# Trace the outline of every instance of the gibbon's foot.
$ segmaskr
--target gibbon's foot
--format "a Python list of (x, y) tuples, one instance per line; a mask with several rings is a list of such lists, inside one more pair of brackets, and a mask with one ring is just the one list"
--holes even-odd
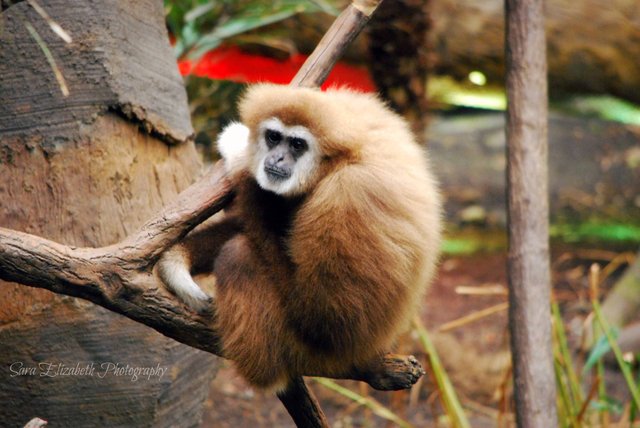
[(412, 388), (411, 387), (426, 373), (415, 357), (411, 356), (392, 354), (386, 354), (382, 359), (363, 370), (358, 370), (359, 377), (375, 389), (383, 391), (392, 391)]
[(215, 298), (213, 297), (207, 296), (206, 300), (201, 301), (201, 305), (197, 308), (191, 308), (201, 315), (208, 316), (212, 316), (215, 312), (214, 304), (215, 302)]

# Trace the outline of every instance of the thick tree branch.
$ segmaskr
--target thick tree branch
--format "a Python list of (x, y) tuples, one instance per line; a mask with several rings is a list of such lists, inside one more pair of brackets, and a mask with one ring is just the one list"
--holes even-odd
[(211, 317), (190, 312), (173, 295), (166, 291), (152, 270), (162, 252), (174, 244), (197, 225), (221, 209), (230, 196), (230, 187), (221, 165), (215, 165), (202, 178), (179, 195), (175, 202), (164, 209), (158, 216), (147, 223), (135, 234), (116, 244), (101, 248), (79, 248), (65, 246), (33, 235), (0, 228), (0, 279), (46, 289), (58, 293), (82, 298), (149, 326), (169, 337), (191, 346), (219, 355), (220, 349), (217, 333), (211, 328)]
[[(231, 197), (231, 187), (224, 174), (222, 166), (218, 164), (213, 167), (198, 181), (179, 195), (176, 201), (167, 207), (155, 218), (145, 224), (138, 232), (119, 243), (101, 248), (79, 248), (62, 245), (43, 238), (16, 231), (0, 228), (0, 279), (49, 290), (61, 294), (82, 298), (146, 325), (165, 335), (190, 346), (222, 356), (218, 333), (212, 328), (216, 309), (207, 314), (198, 314), (191, 311), (164, 287), (154, 271), (154, 266), (161, 254), (177, 242), (199, 224), (221, 209)], [(357, 0), (343, 12), (291, 84), (297, 86), (319, 86), (347, 45), (361, 30), (380, 1)], [(373, 361), (369, 368), (345, 373), (342, 378), (364, 381), (379, 390), (395, 390), (409, 388), (422, 376), (423, 370), (414, 357), (390, 355), (377, 361)], [(327, 426), (326, 420), (314, 397), (310, 393), (300, 378), (278, 395), (298, 426)], [(314, 376), (326, 376), (326, 373), (307, 373)]]

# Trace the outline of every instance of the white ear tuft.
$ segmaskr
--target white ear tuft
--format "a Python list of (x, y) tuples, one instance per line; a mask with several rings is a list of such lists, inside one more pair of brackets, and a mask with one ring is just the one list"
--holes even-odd
[(220, 154), (224, 160), (226, 168), (228, 173), (233, 174), (238, 172), (248, 167), (249, 128), (242, 124), (237, 122), (232, 122), (226, 126), (220, 134), (217, 141), (217, 147)]

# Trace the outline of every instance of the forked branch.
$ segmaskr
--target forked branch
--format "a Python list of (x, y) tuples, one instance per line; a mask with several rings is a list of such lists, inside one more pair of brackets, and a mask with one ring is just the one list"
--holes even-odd
[[(215, 312), (201, 315), (190, 310), (164, 287), (154, 271), (154, 266), (163, 251), (171, 247), (197, 225), (221, 209), (232, 195), (221, 164), (215, 164), (201, 179), (181, 193), (176, 200), (134, 234), (117, 244), (99, 248), (82, 248), (66, 246), (40, 237), (0, 227), (0, 279), (49, 290), (61, 294), (82, 298), (153, 328), (163, 334), (187, 345), (222, 356), (218, 333), (212, 327)], [(369, 369), (345, 373), (344, 378), (364, 381), (379, 389), (400, 389), (410, 387), (422, 375), (422, 370), (412, 357), (397, 357), (393, 356), (374, 363)], [(320, 377), (324, 373), (308, 373)]]

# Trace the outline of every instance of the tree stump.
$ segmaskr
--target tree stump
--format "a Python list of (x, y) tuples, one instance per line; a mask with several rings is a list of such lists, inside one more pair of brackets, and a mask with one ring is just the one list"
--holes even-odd
[[(166, 35), (162, 1), (41, 1), (37, 3), (73, 38), (70, 44), (62, 40), (27, 1), (5, 7), (0, 19), (0, 225), (76, 246), (102, 246), (120, 241), (196, 179), (201, 167), (193, 142), (186, 96)], [(62, 297), (45, 290), (4, 283), (0, 288), (0, 350), (0, 416), (3, 426), (22, 426), (36, 415), (57, 426), (196, 426), (199, 422), (210, 379), (214, 376), (217, 362), (213, 355), (182, 345), (128, 319), (74, 298)], [(146, 376), (134, 370), (148, 368)]]

